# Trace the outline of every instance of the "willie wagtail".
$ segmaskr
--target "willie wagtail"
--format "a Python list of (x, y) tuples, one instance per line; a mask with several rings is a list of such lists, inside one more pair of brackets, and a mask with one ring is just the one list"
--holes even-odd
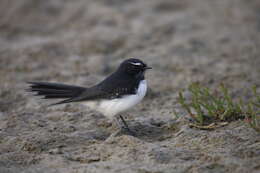
[(39, 96), (44, 96), (44, 99), (65, 99), (61, 101), (51, 105), (56, 105), (73, 102), (81, 102), (91, 108), (102, 113), (102, 114), (110, 119), (114, 118), (115, 116), (119, 116), (119, 117), (123, 123), (125, 129), (126, 129), (130, 132), (128, 125), (120, 114), (121, 113), (129, 109), (141, 101), (144, 97), (146, 93), (147, 89), (147, 85), (144, 74), (147, 69), (151, 69), (151, 67), (148, 67), (145, 63), (138, 59), (131, 58), (126, 60), (122, 62), (117, 70), (101, 82), (96, 85), (89, 88), (78, 86), (62, 84), (58, 83), (40, 82), (28, 82), (30, 85), (30, 89), (27, 91), (33, 92), (37, 92), (36, 95)]

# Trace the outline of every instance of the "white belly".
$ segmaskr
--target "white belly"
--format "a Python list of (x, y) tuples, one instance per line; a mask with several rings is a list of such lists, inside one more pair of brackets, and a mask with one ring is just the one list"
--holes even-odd
[(83, 103), (85, 105), (86, 105), (91, 108), (100, 112), (106, 116), (107, 117), (111, 119), (117, 114), (121, 113), (128, 110), (129, 109), (141, 101), (144, 97), (146, 93), (147, 89), (147, 85), (146, 80), (142, 80), (139, 85), (138, 89), (137, 90), (137, 94), (135, 95), (128, 95), (121, 98), (110, 100), (104, 100), (97, 102), (91, 101)]

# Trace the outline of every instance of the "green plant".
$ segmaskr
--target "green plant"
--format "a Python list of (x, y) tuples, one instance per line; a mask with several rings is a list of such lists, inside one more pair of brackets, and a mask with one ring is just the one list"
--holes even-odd
[(193, 83), (188, 87), (188, 91), (191, 93), (191, 97), (189, 100), (183, 96), (183, 92), (179, 92), (179, 96), (178, 101), (181, 105), (195, 121), (195, 125), (194, 123), (193, 126), (201, 128), (213, 128), (219, 125), (212, 125), (212, 123), (217, 123), (228, 124), (225, 122), (229, 122), (234, 120), (247, 118), (249, 125), (255, 129), (260, 128), (259, 120), (259, 111), (256, 111), (260, 104), (260, 96), (257, 95), (256, 88), (257, 87), (253, 88), (253, 92), (255, 99), (248, 104), (244, 104), (242, 100), (236, 101), (232, 98), (230, 93), (228, 89), (222, 84), (220, 85), (219, 89), (213, 92), (208, 88), (201, 85), (197, 83)]
[[(260, 133), (260, 109), (259, 111), (260, 107), (260, 95), (257, 94), (256, 90), (256, 86), (254, 86), (253, 89), (253, 93), (254, 97), (247, 106), (247, 112), (246, 121), (249, 125), (251, 127)], [(259, 109), (256, 111), (255, 107)]]

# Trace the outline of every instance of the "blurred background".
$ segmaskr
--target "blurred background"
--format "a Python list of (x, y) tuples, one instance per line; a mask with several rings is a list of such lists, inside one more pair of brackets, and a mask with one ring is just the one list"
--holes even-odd
[[(185, 88), (192, 82), (198, 81), (213, 88), (223, 82), (232, 89), (234, 96), (240, 96), (243, 89), (256, 85), (259, 91), (260, 83), (260, 0), (136, 0), (0, 0), (0, 113), (1, 117), (0, 128), (7, 129), (6, 135), (32, 132), (26, 125), (32, 121), (42, 122), (46, 120), (46, 115), (53, 116), (51, 112), (41, 107), (47, 104), (25, 94), (26, 81), (51, 81), (88, 86), (92, 85), (101, 80), (116, 69), (120, 62), (131, 57), (139, 58), (154, 68), (146, 74), (150, 89), (146, 100), (131, 112), (135, 115), (132, 119), (141, 118), (144, 114), (149, 117), (171, 118), (176, 102), (176, 97), (179, 90)], [(21, 151), (14, 146), (10, 146), (11, 141), (21, 139), (17, 136), (13, 138), (5, 138), (7, 148), (2, 147), (2, 153), (9, 151)], [(14, 159), (18, 157), (14, 155), (3, 157), (0, 163), (18, 164)], [(73, 110), (63, 108), (52, 108), (62, 114)], [(77, 127), (86, 126), (83, 121), (75, 121)], [(33, 128), (36, 134), (43, 133), (38, 126)], [(67, 118), (60, 120), (63, 124), (70, 123)], [(54, 121), (51, 127), (45, 121), (46, 129), (55, 126)], [(74, 112), (82, 111), (81, 107), (75, 107)], [(31, 136), (22, 136), (23, 140), (27, 137), (31, 140)], [(38, 140), (48, 138), (44, 136)], [(182, 113), (176, 107), (178, 113)], [(92, 110), (86, 110), (88, 114)]]
[[(109, 1), (103, 0), (92, 1), (88, 0), (77, 0), (73, 1), (65, 0), (21, 0), (17, 1), (1, 0), (0, 21), (0, 29), (1, 73), (8, 72), (6, 82), (10, 82), (16, 78), (22, 79), (57, 80), (77, 80), (83, 75), (99, 74), (103, 76), (110, 72), (125, 58), (133, 57), (140, 58), (154, 66), (158, 80), (170, 79), (172, 83), (167, 83), (165, 87), (173, 88), (181, 82), (192, 80), (209, 80), (213, 83), (217, 80), (244, 77), (245, 83), (255, 81), (260, 78), (256, 76), (259, 71), (259, 54), (258, 50), (259, 44), (259, 2), (255, 0), (239, 0), (219, 1), (199, 0), (195, 1), (189, 0), (178, 1), (172, 0), (140, 0), (113, 0)], [(18, 78), (15, 72), (20, 72)], [(155, 88), (161, 87), (154, 84)]]

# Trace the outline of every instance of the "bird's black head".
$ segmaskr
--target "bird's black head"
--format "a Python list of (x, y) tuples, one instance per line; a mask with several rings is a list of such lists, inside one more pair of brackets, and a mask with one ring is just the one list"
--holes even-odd
[(122, 72), (126, 73), (130, 75), (138, 77), (139, 76), (144, 76), (144, 72), (148, 69), (151, 69), (151, 67), (148, 67), (145, 63), (138, 59), (133, 58), (129, 58), (131, 59), (128, 59), (122, 62), (118, 70)]

